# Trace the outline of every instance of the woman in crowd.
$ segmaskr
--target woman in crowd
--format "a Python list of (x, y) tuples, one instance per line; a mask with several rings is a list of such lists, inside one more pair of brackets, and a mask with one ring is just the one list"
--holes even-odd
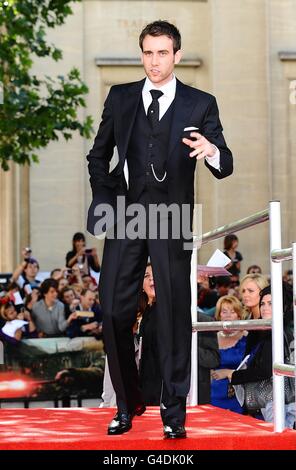
[(67, 253), (66, 258), (66, 266), (71, 269), (77, 263), (81, 271), (85, 274), (90, 274), (90, 268), (96, 272), (100, 272), (100, 265), (96, 248), (86, 249), (85, 244), (85, 237), (83, 233), (78, 232), (74, 234), (72, 241), (72, 250)]
[[(249, 340), (246, 349), (246, 354), (251, 353), (248, 362), (248, 368), (241, 370), (229, 370), (228, 375), (228, 379), (232, 385), (245, 384), (249, 382), (258, 382), (267, 379), (271, 379), (272, 375), (272, 337), (271, 330), (263, 330), (257, 332), (255, 344)], [(285, 363), (290, 362), (290, 344), (293, 339), (290, 327), (293, 309), (293, 297), (292, 288), (287, 283), (283, 283), (283, 304), (284, 326), (284, 349)], [(267, 285), (260, 293), (260, 313), (262, 319), (272, 319), (272, 306), (271, 287)], [(295, 410), (294, 399), (286, 397), (285, 414), (285, 419), (286, 427), (293, 428), (295, 421)], [(262, 414), (265, 420), (269, 422), (273, 421), (273, 406), (272, 399), (266, 403), (265, 408), (261, 409)], [(252, 339), (252, 332), (250, 332), (249, 338)], [(292, 387), (295, 387), (293, 382)]]
[[(159, 405), (161, 394), (161, 387), (162, 383), (161, 372), (159, 364), (159, 354), (158, 319), (158, 315), (161, 315), (161, 311), (157, 311), (157, 306), (152, 266), (148, 263), (144, 278), (140, 307), (140, 312), (142, 316), (139, 333), (141, 340), (141, 356), (139, 373), (143, 400), (146, 405)], [(215, 332), (200, 332), (198, 340), (198, 404), (206, 404), (210, 403), (211, 388), (210, 383), (210, 370), (220, 365), (220, 357), (218, 348), (217, 335)], [(199, 312), (198, 317), (199, 322), (212, 320), (206, 315)]]
[(9, 301), (1, 306), (0, 313), (1, 317), (5, 322), (3, 327), (1, 329), (3, 339), (8, 339), (12, 338), (15, 340), (19, 341), (24, 338), (28, 338), (37, 337), (36, 328), (34, 323), (29, 312), (24, 309), (19, 314), (17, 311), (13, 302)]
[(262, 274), (262, 270), (260, 266), (256, 265), (250, 265), (247, 270), (246, 273), (247, 274)]
[[(212, 382), (211, 385), (211, 404), (215, 406), (237, 412), (242, 414), (243, 410), (236, 398), (233, 387), (229, 387), (228, 375), (230, 371), (238, 367), (245, 355), (246, 345), (246, 340), (247, 332), (243, 331), (218, 331), (218, 340), (220, 356), (220, 368), (211, 371)], [(243, 310), (240, 302), (235, 296), (224, 296), (219, 299), (216, 308), (215, 320), (219, 321), (234, 321), (243, 319)]]
[(239, 285), (239, 279), (241, 268), (241, 262), (243, 258), (240, 252), (237, 250), (239, 242), (238, 237), (234, 234), (228, 234), (224, 239), (224, 254), (231, 259), (231, 263), (225, 267), (231, 273), (231, 277), (232, 287)]
[(260, 311), (259, 307), (260, 295), (259, 295), (261, 290), (268, 286), (268, 282), (265, 276), (258, 274), (248, 274), (242, 279), (240, 287), (240, 291), (243, 305), (245, 310), (244, 315), (245, 319), (260, 319)]

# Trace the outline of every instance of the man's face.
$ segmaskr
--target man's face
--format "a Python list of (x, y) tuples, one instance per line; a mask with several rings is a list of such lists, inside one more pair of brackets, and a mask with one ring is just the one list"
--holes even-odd
[(54, 302), (57, 299), (58, 293), (56, 289), (52, 287), (50, 287), (48, 291), (45, 295), (45, 297), (46, 301), (50, 302)]
[(142, 61), (146, 75), (156, 87), (160, 87), (167, 83), (171, 80), (175, 64), (179, 63), (181, 56), (181, 51), (179, 50), (174, 55), (173, 46), (173, 40), (165, 35), (155, 37), (150, 35), (146, 35), (143, 41)]
[(25, 269), (24, 270), (27, 277), (31, 278), (35, 278), (35, 277), (37, 274), (39, 269), (37, 264), (35, 263), (28, 263)]
[(81, 296), (81, 304), (83, 308), (87, 310), (93, 307), (93, 306), (95, 302), (95, 293), (89, 291), (88, 290), (84, 296)]

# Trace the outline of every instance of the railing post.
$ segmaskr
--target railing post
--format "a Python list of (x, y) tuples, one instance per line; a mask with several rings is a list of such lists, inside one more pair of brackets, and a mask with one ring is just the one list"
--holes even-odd
[[(198, 405), (198, 332), (194, 332), (192, 335), (191, 363), (191, 383), (189, 395), (188, 399), (189, 405), (194, 406)], [(191, 262), (191, 313), (192, 323), (195, 323), (197, 320), (197, 262), (198, 250), (197, 243), (193, 243), (193, 248)]]
[[(272, 351), (273, 363), (284, 363), (283, 344), (283, 302), (282, 279), (282, 262), (273, 262), (270, 256), (271, 272), (272, 313)], [(285, 426), (284, 378), (273, 373), (273, 402), (274, 432), (282, 432)], [(270, 251), (277, 249), (281, 249), (281, 224), (280, 201), (271, 201), (269, 205), (270, 215)]]
[(0, 341), (0, 365), (3, 365), (4, 363), (4, 346), (1, 340)]
[(292, 246), (292, 250), (293, 276), (293, 307), (294, 335), (294, 357), (295, 377), (294, 383), (295, 385), (295, 414), (296, 412), (296, 349), (295, 345), (296, 337), (296, 242), (293, 242)]

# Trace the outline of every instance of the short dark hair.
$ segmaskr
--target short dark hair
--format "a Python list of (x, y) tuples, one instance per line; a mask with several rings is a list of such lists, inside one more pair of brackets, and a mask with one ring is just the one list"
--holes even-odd
[(249, 274), (253, 272), (253, 270), (255, 270), (260, 274), (262, 274), (262, 270), (260, 266), (256, 265), (252, 265), (250, 266), (249, 266), (247, 270), (247, 274)]
[(46, 293), (47, 294), (49, 292), (50, 288), (54, 288), (57, 292), (58, 290), (58, 283), (55, 279), (49, 278), (43, 281), (40, 287), (40, 292), (43, 299)]
[[(282, 282), (283, 296), (283, 311), (284, 325), (289, 325), (293, 320), (293, 287), (286, 282), (284, 281)], [(259, 307), (261, 308), (262, 303), (263, 299), (266, 295), (271, 295), (271, 285), (268, 285), (268, 286), (262, 289), (259, 294), (260, 296)]]
[(231, 280), (229, 276), (220, 276), (216, 277), (216, 286), (219, 287), (229, 287), (231, 283)]
[(224, 249), (226, 250), (230, 250), (234, 241), (238, 241), (238, 237), (234, 234), (229, 234), (225, 236), (224, 241)]
[(80, 294), (80, 296), (85, 296), (87, 293), (88, 292), (94, 293), (91, 289), (87, 288), (86, 288), (82, 289), (82, 290)]
[(26, 259), (25, 258), (26, 264), (26, 265), (24, 269), (26, 269), (27, 268), (29, 264), (34, 264), (32, 265), (36, 264), (38, 269), (39, 269), (39, 264), (37, 260), (37, 259), (31, 257)]
[(63, 300), (63, 298), (64, 294), (69, 291), (72, 291), (75, 296), (75, 292), (73, 288), (69, 286), (66, 286), (61, 290), (60, 295)]
[(61, 271), (61, 268), (57, 268), (53, 269), (50, 273), (50, 277), (52, 278), (52, 276), (53, 276), (55, 272)]
[(158, 20), (148, 24), (142, 31), (139, 37), (139, 46), (143, 52), (143, 41), (146, 36), (150, 35), (155, 37), (164, 35), (172, 39), (173, 43), (173, 47), (174, 53), (181, 49), (181, 36), (179, 31), (177, 27), (167, 21)]

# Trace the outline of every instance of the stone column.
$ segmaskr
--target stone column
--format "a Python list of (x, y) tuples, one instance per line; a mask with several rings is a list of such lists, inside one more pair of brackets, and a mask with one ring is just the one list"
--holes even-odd
[(21, 248), (29, 244), (29, 194), (28, 190), (29, 176), (29, 171), (28, 167), (21, 167), (15, 164), (11, 164), (9, 171), (5, 172), (1, 169), (0, 174), (0, 267), (0, 272), (11, 272), (19, 261)]
[(286, 180), (285, 185), (287, 196), (286, 206), (287, 210), (287, 219), (285, 222), (285, 227), (286, 231), (285, 236), (285, 240), (289, 245), (296, 240), (296, 225), (294, 216), (295, 212), (296, 189), (295, 185), (296, 165), (296, 161), (295, 157), (296, 153), (296, 135), (295, 131), (296, 127), (296, 52), (280, 52), (279, 57), (282, 63), (283, 69), (283, 74), (286, 81), (285, 85), (286, 95), (285, 100), (287, 121), (286, 122), (286, 130), (285, 134), (287, 139), (287, 145), (286, 149), (287, 153), (287, 165), (288, 171), (286, 175)]

